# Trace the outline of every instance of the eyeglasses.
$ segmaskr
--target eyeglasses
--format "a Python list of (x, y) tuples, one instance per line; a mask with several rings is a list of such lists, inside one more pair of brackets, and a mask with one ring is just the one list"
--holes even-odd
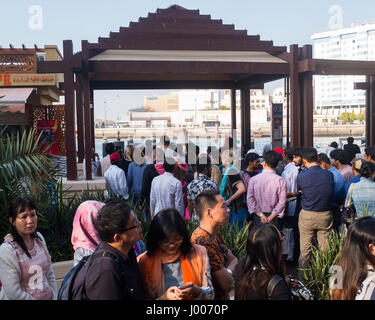
[(119, 233), (123, 233), (139, 227), (139, 222), (137, 218), (136, 219), (136, 225), (133, 226), (125, 229)]
[(160, 242), (162, 245), (169, 246), (173, 244), (177, 245), (182, 243), (183, 241), (183, 239), (177, 239), (179, 240), (167, 241), (162, 241)]

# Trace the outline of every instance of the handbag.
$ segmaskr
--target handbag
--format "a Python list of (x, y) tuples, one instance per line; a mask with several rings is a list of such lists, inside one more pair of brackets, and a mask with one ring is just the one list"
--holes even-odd
[[(290, 279), (290, 284), (288, 284), (289, 289), (293, 298), (293, 300), (314, 300), (313, 296), (310, 291), (301, 281), (291, 278)], [(274, 275), (276, 276), (272, 277), (267, 286), (267, 299), (270, 300), (274, 290), (277, 285), (283, 278), (278, 275)]]
[(349, 196), (347, 204), (341, 209), (341, 221), (342, 223), (347, 225), (347, 226), (354, 222), (354, 221), (356, 217), (356, 210), (353, 202), (352, 201), (352, 195), (354, 187), (354, 183), (352, 183), (349, 190)]

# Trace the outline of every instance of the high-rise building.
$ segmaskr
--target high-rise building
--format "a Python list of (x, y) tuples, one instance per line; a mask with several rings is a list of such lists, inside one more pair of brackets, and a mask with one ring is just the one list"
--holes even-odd
[[(330, 59), (375, 61), (375, 23), (367, 23), (356, 26), (352, 25), (351, 27), (312, 34), (311, 39), (314, 41), (313, 46), (313, 58), (320, 59)], [(339, 115), (344, 112), (349, 112), (360, 113), (365, 107), (365, 92), (361, 90), (354, 90), (354, 83), (366, 81), (364, 76), (314, 76), (314, 82), (315, 92), (314, 101), (315, 109), (318, 114), (333, 115)]]

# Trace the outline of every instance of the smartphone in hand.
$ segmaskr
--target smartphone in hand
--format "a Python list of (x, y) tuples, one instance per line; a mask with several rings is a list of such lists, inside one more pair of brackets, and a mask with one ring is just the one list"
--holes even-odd
[(178, 287), (178, 289), (182, 290), (193, 286), (193, 284), (186, 284), (188, 285), (183, 285)]

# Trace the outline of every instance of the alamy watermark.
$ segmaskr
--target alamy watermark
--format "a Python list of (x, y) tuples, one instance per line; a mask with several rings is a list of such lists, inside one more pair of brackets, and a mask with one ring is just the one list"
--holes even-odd
[(31, 17), (29, 18), (28, 25), (30, 29), (35, 30), (42, 30), (43, 28), (43, 8), (39, 5), (33, 5), (29, 7), (28, 13), (31, 14)]
[(330, 6), (328, 11), (331, 16), (329, 19), (328, 25), (329, 29), (334, 30), (338, 29), (342, 29), (344, 24), (343, 23), (343, 8), (340, 6), (336, 4), (331, 6)]
[[(220, 164), (220, 160), (228, 164), (232, 164), (239, 168), (240, 168), (241, 154), (241, 149), (237, 144), (235, 129), (231, 138), (225, 138), (224, 145), (219, 147), (219, 142), (220, 138), (214, 137), (202, 137), (202, 139), (207, 146), (211, 146), (210, 158), (211, 164), (218, 165)], [(170, 157), (166, 157), (166, 161), (176, 161), (185, 163), (191, 165), (197, 164), (197, 151), (196, 146), (202, 145), (200, 144), (201, 137), (192, 137), (187, 134), (183, 142), (174, 142), (170, 141), (169, 151), (165, 152)], [(150, 159), (153, 158), (158, 162), (164, 161), (164, 153), (157, 152), (156, 149), (154, 155), (153, 145), (156, 145), (156, 148), (163, 149), (162, 136), (153, 135), (145, 138), (144, 157), (141, 153), (139, 148), (135, 148), (133, 156), (134, 163), (140, 164), (145, 163), (146, 157)], [(203, 154), (207, 152), (201, 148), (198, 154)], [(191, 139), (196, 142), (192, 144)], [(234, 143), (230, 145), (229, 141)], [(149, 142), (154, 141), (153, 144)], [(221, 153), (218, 152), (220, 148)]]
[(339, 289), (343, 289), (343, 280), (342, 267), (338, 265), (334, 265), (329, 269), (329, 273), (332, 274), (329, 281), (329, 288), (332, 290)]

